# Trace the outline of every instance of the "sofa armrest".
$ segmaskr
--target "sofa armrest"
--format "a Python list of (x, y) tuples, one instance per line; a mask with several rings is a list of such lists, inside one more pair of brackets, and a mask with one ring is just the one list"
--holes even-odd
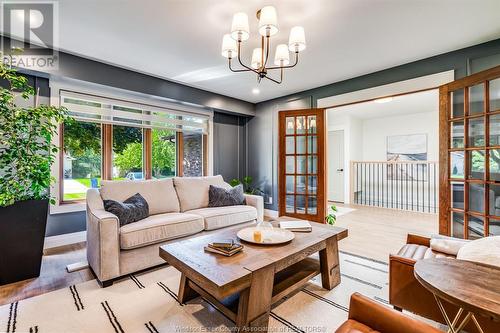
[(245, 195), (246, 204), (253, 207), (257, 209), (257, 221), (263, 221), (264, 217), (264, 208), (263, 197), (258, 195), (254, 195), (246, 194)]
[(111, 213), (104, 210), (103, 204), (97, 189), (90, 189), (87, 193), (86, 221), (87, 225), (87, 259), (90, 266), (101, 282), (106, 281), (119, 276), (119, 257), (120, 253), (119, 238), (119, 224), (118, 217)]
[(413, 234), (408, 234), (407, 237), (407, 244), (414, 244), (421, 245), (425, 246), (430, 247), (430, 238)]
[(391, 309), (389, 307), (379, 304), (364, 296), (358, 293), (354, 293), (351, 297), (349, 311), (349, 319), (356, 321), (367, 326), (376, 331), (379, 331), (385, 333), (399, 333), (403, 332), (408, 333), (441, 333), (443, 332), (425, 323), (412, 318), (406, 315)]

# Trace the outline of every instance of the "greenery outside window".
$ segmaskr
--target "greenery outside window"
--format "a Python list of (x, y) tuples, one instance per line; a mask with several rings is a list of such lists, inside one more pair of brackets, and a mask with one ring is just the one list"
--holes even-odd
[(162, 129), (152, 129), (152, 178), (164, 178), (176, 176), (176, 168), (177, 164), (176, 162), (177, 144), (176, 140), (177, 136), (175, 131)]
[(143, 165), (143, 128), (113, 125), (112, 130), (113, 161), (112, 180), (144, 180)]
[(101, 174), (101, 125), (95, 123), (73, 122), (66, 122), (63, 126), (64, 136), (62, 153), (63, 175), (62, 185), (64, 201), (80, 200), (85, 199), (87, 189), (100, 186)]

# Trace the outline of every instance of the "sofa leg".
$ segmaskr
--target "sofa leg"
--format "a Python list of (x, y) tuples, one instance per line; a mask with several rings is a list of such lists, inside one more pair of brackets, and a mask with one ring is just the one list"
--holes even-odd
[(404, 310), (402, 308), (397, 306), (393, 306), (394, 310), (401, 312)]
[(113, 280), (102, 281), (98, 279), (96, 279), (101, 287), (101, 288), (105, 288), (109, 287), (113, 285)]

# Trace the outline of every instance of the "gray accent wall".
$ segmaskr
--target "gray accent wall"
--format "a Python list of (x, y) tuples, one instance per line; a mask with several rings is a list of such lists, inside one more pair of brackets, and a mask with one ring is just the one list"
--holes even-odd
[(213, 166), (215, 175), (218, 174), (222, 175), (226, 182), (228, 182), (233, 179), (241, 179), (246, 176), (247, 164), (247, 129), (246, 124), (250, 118), (215, 112), (213, 120), (213, 144), (214, 150), (213, 154), (214, 164)]
[[(383, 85), (450, 70), (454, 70), (456, 79), (472, 74), (471, 66), (476, 73), (478, 67), (482, 70), (500, 64), (500, 39), (428, 58), (354, 78), (271, 100), (256, 104), (256, 115), (248, 123), (248, 172), (266, 192), (265, 209), (277, 210), (277, 158), (278, 154), (277, 133), (277, 115), (280, 110), (316, 107), (318, 99), (342, 94)], [(269, 197), (274, 198), (270, 204)]]

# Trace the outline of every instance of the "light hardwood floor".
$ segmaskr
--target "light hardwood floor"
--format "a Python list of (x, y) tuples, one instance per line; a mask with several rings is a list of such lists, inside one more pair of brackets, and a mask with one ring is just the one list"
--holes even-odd
[[(349, 229), (349, 237), (339, 242), (340, 250), (387, 262), (389, 253), (394, 253), (405, 243), (406, 235), (410, 232), (428, 236), (438, 231), (438, 222), (437, 215), (399, 211), (395, 210), (361, 206), (336, 204), (338, 206), (353, 210), (337, 218), (337, 225)], [(39, 278), (29, 280), (11, 284), (0, 287), (0, 305), (6, 304), (93, 279), (92, 273), (87, 269), (71, 273), (66, 272), (65, 265), (86, 260), (85, 243), (78, 243), (44, 251), (41, 274)]]
[(411, 233), (426, 236), (438, 233), (438, 214), (432, 214), (403, 211), (392, 209), (372, 207), (356, 205), (347, 205), (335, 203), (343, 212), (342, 208), (353, 209), (352, 211), (337, 217), (337, 225), (349, 229), (349, 234), (347, 238), (339, 242), (339, 248), (344, 251), (387, 262), (390, 253), (396, 253), (406, 242), (406, 234)]
[(78, 243), (45, 250), (42, 262), (41, 275), (37, 278), (0, 286), (0, 305), (6, 304), (45, 293), (51, 291), (63, 288), (75, 284), (91, 280), (94, 278), (89, 269), (86, 269), (71, 273), (68, 273), (65, 268), (69, 264), (77, 262), (86, 261), (86, 250), (85, 243)]

